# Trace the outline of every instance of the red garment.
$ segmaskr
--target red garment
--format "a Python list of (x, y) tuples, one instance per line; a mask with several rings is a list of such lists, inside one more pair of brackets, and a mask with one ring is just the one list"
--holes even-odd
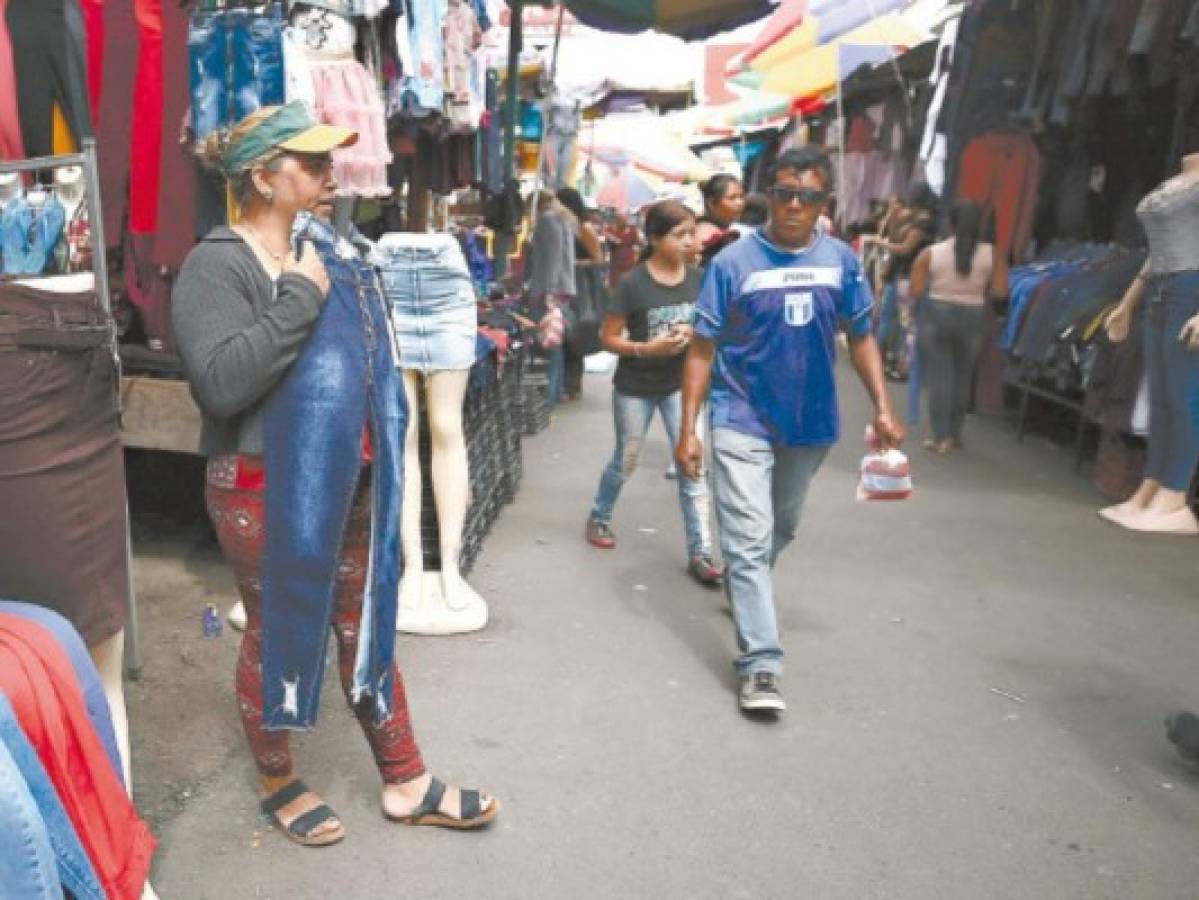
[(9, 0), (0, 0), (0, 160), (12, 160), (21, 159), (25, 156), (18, 112), (16, 89), (16, 79), (12, 55), (11, 41), (6, 22), (6, 11)]
[(1027, 135), (1015, 133), (994, 133), (981, 136), (971, 141), (964, 150), (960, 166), (957, 189), (958, 198), (978, 202), (994, 214), (996, 230), (995, 243), (996, 257), (1016, 262), (1023, 261), (1031, 240), (1041, 172), (1040, 155), (1031, 139)]
[(105, 27), (104, 22), (104, 0), (80, 0), (84, 22), (87, 62), (88, 93), (92, 114), (93, 125), (98, 131), (103, 78)]
[(153, 234), (157, 228), (161, 165), (161, 148), (164, 111), (163, 24), (162, 0), (134, 0), (134, 12), (138, 27), (139, 49), (133, 101), (130, 171), (136, 175), (129, 182), (130, 211), (129, 226), (133, 234)]
[(9, 699), (22, 728), (48, 774), (107, 895), (114, 900), (139, 898), (149, 873), (155, 839), (132, 805), (89, 717), (71, 662), (51, 632), (31, 621), (15, 615), (0, 613), (0, 687)]

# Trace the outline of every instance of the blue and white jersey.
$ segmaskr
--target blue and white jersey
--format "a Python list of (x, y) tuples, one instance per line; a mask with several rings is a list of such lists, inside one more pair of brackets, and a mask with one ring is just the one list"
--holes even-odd
[(856, 256), (845, 243), (818, 232), (806, 249), (792, 252), (772, 244), (759, 230), (724, 249), (708, 266), (696, 308), (695, 333), (716, 343), (710, 400), (713, 427), (725, 427), (777, 444), (796, 446), (833, 444), (839, 437), (839, 417), (835, 381), (835, 338), (839, 328), (845, 328), (853, 338), (870, 333), (873, 299)]

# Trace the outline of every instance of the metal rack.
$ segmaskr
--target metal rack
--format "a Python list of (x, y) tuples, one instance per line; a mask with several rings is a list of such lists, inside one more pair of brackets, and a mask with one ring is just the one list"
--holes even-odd
[[(116, 326), (111, 303), (105, 249), (107, 245), (105, 241), (95, 138), (82, 139), (82, 149), (79, 153), (0, 162), (0, 174), (40, 172), (73, 166), (83, 169), (85, 184), (85, 201), (88, 211), (95, 289), (107, 319), (110, 349), (116, 376), (114, 380), (114, 402), (116, 409), (120, 411), (120, 381), (121, 367)], [(126, 546), (128, 579), (127, 598), (128, 619), (125, 630), (125, 650), (126, 668), (131, 678), (139, 679), (142, 668), (139, 626), (133, 576), (131, 535), (129, 527), (128, 505), (126, 511)]]

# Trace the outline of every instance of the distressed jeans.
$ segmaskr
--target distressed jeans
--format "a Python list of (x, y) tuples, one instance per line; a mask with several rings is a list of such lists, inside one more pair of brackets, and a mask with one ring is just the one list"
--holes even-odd
[[(622, 488), (635, 471), (641, 450), (655, 411), (660, 413), (672, 448), (677, 445), (682, 421), (681, 391), (650, 397), (628, 396), (614, 389), (612, 394), (616, 441), (615, 453), (603, 472), (590, 515), (593, 521), (610, 525), (616, 503)], [(680, 472), (677, 482), (685, 529), (688, 558), (709, 557), (711, 552), (709, 489), (704, 479), (689, 479)]]
[(712, 460), (716, 516), (725, 568), (725, 585), (734, 616), (739, 654), (734, 664), (741, 676), (759, 672), (781, 674), (783, 653), (779, 637), (773, 589), (772, 571), (779, 555), (796, 534), (809, 485), (829, 452), (829, 446), (790, 447), (776, 444), (724, 427), (712, 430)]

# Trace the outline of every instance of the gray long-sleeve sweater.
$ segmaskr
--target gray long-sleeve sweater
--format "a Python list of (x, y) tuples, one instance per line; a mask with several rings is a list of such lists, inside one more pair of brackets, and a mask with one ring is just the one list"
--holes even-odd
[(318, 316), (324, 299), (318, 287), (302, 274), (286, 273), (274, 284), (249, 246), (232, 230), (223, 227), (215, 229), (188, 254), (173, 290), (171, 314), (176, 341), (193, 394), (204, 416), (200, 451), (209, 456), (226, 453), (263, 454), (261, 404), (297, 357)]

